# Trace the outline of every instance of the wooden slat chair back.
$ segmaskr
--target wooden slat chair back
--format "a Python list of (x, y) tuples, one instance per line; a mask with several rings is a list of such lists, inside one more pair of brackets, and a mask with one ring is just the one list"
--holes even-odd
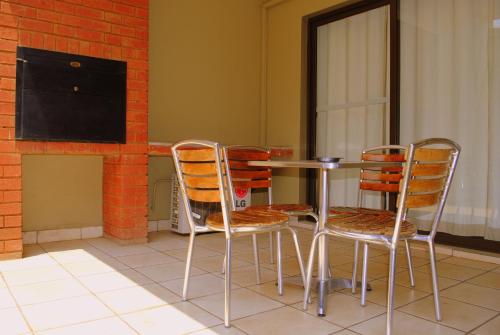
[[(408, 192), (405, 206), (410, 209), (435, 205), (439, 201), (439, 197), (444, 188), (450, 166), (450, 162), (452, 151), (451, 149), (422, 149), (415, 149), (414, 161), (411, 172), (411, 178), (408, 184)], [(403, 183), (400, 183), (400, 188), (404, 187)]]
[(227, 148), (227, 153), (229, 165), (231, 172), (233, 187), (245, 188), (246, 189), (266, 189), (270, 191), (272, 184), (272, 173), (270, 168), (249, 166), (247, 162), (250, 160), (263, 161), (268, 161), (271, 157), (270, 151), (263, 148), (244, 146), (231, 146)]
[(189, 200), (192, 200), (202, 202), (220, 202), (221, 200), (218, 176), (217, 175), (217, 166), (213, 149), (199, 148), (188, 148), (177, 151), (180, 164), (180, 169)]
[(206, 203), (220, 203), (225, 216), (234, 208), (229, 200), (230, 196), (227, 190), (223, 185), (228, 185), (227, 177), (223, 160), (224, 154), (219, 144), (206, 141), (185, 141), (177, 143), (172, 149), (172, 152), (179, 182), (185, 204), (185, 208), (189, 209), (187, 217), (192, 229), (194, 229), (195, 222), (192, 216), (191, 207), (191, 201)]
[[(360, 175), (358, 206), (362, 206), (362, 201), (363, 191), (376, 191), (390, 193), (394, 193), (399, 192), (399, 183), (402, 178), (402, 167), (387, 167), (377, 168), (366, 168), (361, 170)], [(362, 152), (361, 161), (368, 162), (405, 162), (405, 147), (396, 145), (387, 145), (389, 146), (384, 146), (367, 149)]]
[(292, 215), (304, 215), (313, 217), (317, 223), (316, 215), (313, 212), (312, 206), (305, 204), (274, 204), (272, 193), (272, 169), (267, 167), (257, 167), (248, 165), (248, 161), (267, 161), (271, 160), (271, 151), (265, 148), (252, 146), (233, 145), (226, 147), (230, 172), (232, 177), (231, 179), (234, 187), (238, 187), (252, 189), (258, 189), (267, 190), (267, 205), (262, 205), (252, 206), (248, 209), (257, 210), (261, 210), (266, 209), (280, 211)]
[[(414, 144), (410, 144), (409, 149), (406, 154), (406, 162), (402, 171), (403, 177), (399, 184), (399, 193), (397, 204), (398, 209), (396, 221), (396, 227), (399, 220), (405, 220), (407, 211), (410, 209), (428, 207), (434, 206), (434, 217), (431, 229), (431, 234), (434, 235), (440, 220), (460, 151), (460, 147), (455, 142), (445, 139), (438, 139), (430, 139)], [(393, 242), (397, 239), (393, 236)], [(395, 235), (397, 231), (395, 228)]]
[[(387, 194), (399, 192), (399, 183), (402, 178), (402, 166), (396, 166), (392, 167), (373, 167), (361, 169), (360, 174), (357, 207), (334, 206), (330, 208), (330, 215), (336, 216), (367, 214), (390, 215), (395, 214), (388, 210)], [(397, 145), (388, 145), (375, 147), (364, 150), (361, 155), (361, 161), (366, 162), (399, 162), (401, 163), (405, 161), (405, 153), (406, 147)], [(381, 209), (363, 208), (364, 196), (367, 192), (378, 192), (382, 193), (381, 202)]]
[(460, 152), (460, 147), (455, 142), (444, 139), (429, 139), (429, 140), (410, 145), (410, 148), (406, 156), (407, 161), (403, 170), (403, 178), (400, 182), (400, 193), (398, 199), (398, 216), (401, 215), (401, 219), (404, 220), (409, 209), (428, 207), (434, 207), (432, 211), (434, 215), (430, 233), (434, 237), (442, 214), (448, 193)]

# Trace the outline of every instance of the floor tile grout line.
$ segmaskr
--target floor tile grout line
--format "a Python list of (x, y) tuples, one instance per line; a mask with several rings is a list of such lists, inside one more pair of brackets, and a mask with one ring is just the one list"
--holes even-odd
[[(500, 289), (494, 288), (495, 287), (486, 286), (470, 282), (469, 282), (470, 280), (478, 278), (485, 275), (486, 274), (492, 273), (496, 274), (497, 272), (493, 270), (496, 270), (496, 268), (494, 269), (492, 269), (485, 272), (472, 277), (465, 280), (465, 282), (466, 282), (473, 285), (482, 287), (491, 288), (496, 290), (500, 290)], [(500, 278), (500, 273), (498, 273), (498, 274)]]
[(452, 329), (465, 333), (469, 332), (465, 330), (464, 330), (448, 325), (443, 324), (442, 321), (430, 320), (417, 315), (412, 314), (404, 311), (398, 310), (399, 312), (416, 318), (433, 323), (443, 327)]
[[(223, 320), (221, 318), (207, 310), (193, 303), (188, 300), (184, 301), (181, 301), (183, 300), (173, 303), (165, 303), (164, 305), (154, 306), (147, 307), (139, 310), (135, 310), (126, 312), (118, 315), (123, 316), (125, 316), (149, 311), (164, 307), (170, 306), (175, 308), (175, 305), (183, 304), (188, 303), (192, 305), (197, 308), (198, 308), (207, 313), (211, 316), (217, 319), (219, 323), (213, 326), (210, 326), (213, 327), (218, 326), (223, 324)], [(128, 324), (129, 323), (124, 320), (122, 320), (130, 326), (128, 327), (132, 327), (132, 326)], [(202, 328), (206, 329), (211, 328), (209, 327)], [(203, 330), (199, 329), (195, 331), (198, 331)]]
[[(380, 305), (376, 303), (370, 302), (370, 303), (381, 307), (384, 308), (384, 312), (381, 313), (373, 316), (361, 321), (353, 323), (344, 329), (352, 330), (350, 328), (357, 325), (368, 321), (381, 316), (387, 313), (386, 310), (388, 309), (384, 306)], [(356, 297), (353, 298), (356, 298), (357, 300), (361, 300)]]
[(349, 326), (347, 329), (351, 331), (355, 331), (351, 328), (361, 324), (369, 321), (384, 315), (387, 313), (386, 311), (382, 313), (374, 316), (370, 317), (369, 318), (359, 322), (357, 322)]
[(459, 300), (455, 298), (449, 297), (439, 296), (442, 298), (444, 298), (455, 301), (456, 302), (464, 303), (465, 304), (487, 310), (498, 313), (499, 312), (500, 312), (499, 310), (492, 309), (492, 308), (479, 305), (468, 302), (466, 302)]
[[(138, 331), (137, 331), (132, 327), (123, 319), (121, 318), (119, 314), (115, 313), (115, 311), (103, 301), (100, 299), (98, 295), (87, 287), (78, 277), (74, 275), (66, 269), (62, 263), (61, 263), (51, 255), (49, 253), (49, 256), (53, 258), (64, 270), (64, 271), (68, 272), (70, 276), (74, 278), (77, 281), (85, 288), (89, 291), (90, 295), (94, 296), (97, 300), (105, 306), (112, 314), (123, 322), (135, 333), (140, 335)], [(97, 320), (99, 319), (96, 319), (92, 320), (83, 322), (81, 323), (85, 323), (92, 322)], [(60, 328), (69, 326), (71, 325), (65, 325), (67, 326), (57, 327)], [(116, 259), (115, 257), (111, 256), (112, 257)]]
[[(484, 275), (488, 273), (495, 273), (492, 271), (489, 271), (482, 273), (470, 278), (464, 280), (459, 283), (462, 284), (468, 284), (474, 286), (483, 288), (487, 288), (500, 291), (500, 289), (495, 288), (478, 284), (470, 282), (468, 282), (472, 279), (474, 279)], [(454, 287), (457, 285), (452, 285), (452, 286), (445, 288), (448, 289), (452, 287)]]
[[(31, 334), (35, 333), (34, 332), (34, 329), (30, 323), (28, 321), (26, 316), (24, 312), (21, 308), (21, 306), (12, 292), (11, 288), (10, 287), (6, 281), (4, 279), (5, 285), (6, 283), (6, 288), (14, 301), (16, 305), (16, 309), (20, 314), (23, 320), (27, 326)], [(1, 272), (0, 271), (0, 276), (4, 277), (3, 276), (3, 273)]]
[[(113, 315), (113, 316), (102, 317), (90, 320), (85, 321), (81, 321), (74, 323), (55, 327), (44, 329), (37, 332), (43, 332), (51, 330), (55, 330), (64, 328), (69, 327), (87, 324), (93, 322), (105, 320), (114, 318), (117, 317)], [(131, 330), (135, 332), (138, 335), (142, 335), (134, 329), (132, 328)], [(122, 320), (125, 324), (126, 323), (129, 328), (131, 328), (126, 322)]]
[[(446, 259), (438, 261), (440, 262), (448, 264), (458, 266), (462, 266), (470, 269), (481, 270), (479, 271), (489, 272), (494, 270), (497, 269), (497, 266), (491, 267), (493, 268), (473, 267), (475, 266), (457, 264), (452, 262), (447, 262)], [(492, 264), (497, 265), (494, 263), (482, 261), (478, 261), (484, 263)], [(465, 259), (460, 257), (455, 256), (451, 256), (460, 259)], [(447, 259), (449, 259), (448, 257)]]
[[(121, 290), (125, 289), (140, 286), (138, 287), (142, 287), (146, 285), (155, 284), (160, 286), (171, 293), (175, 295), (180, 297), (180, 296), (171, 290), (165, 287), (159, 282), (150, 277), (145, 274), (142, 273), (135, 268), (130, 268), (125, 270), (131, 270), (140, 276), (144, 277), (151, 281), (150, 283), (138, 284), (140, 283), (134, 283), (137, 284), (129, 287), (125, 287), (108, 290), (107, 290), (100, 292), (96, 292), (99, 293), (103, 293)], [(172, 263), (168, 263), (160, 264), (159, 265), (165, 265), (174, 263), (173, 261)], [(144, 266), (147, 267), (154, 267), (158, 265), (149, 265), (151, 266)], [(120, 269), (115, 271), (120, 273)]]
[(469, 284), (469, 285), (485, 289), (490, 289), (496, 291), (500, 291), (500, 288), (497, 288), (489, 286), (478, 284), (471, 282), (467, 281), (464, 281), (463, 284)]
[[(138, 253), (131, 254), (127, 255), (114, 255), (105, 249), (107, 248), (100, 247), (91, 243), (87, 240), (86, 243), (111, 257), (112, 257), (120, 261), (116, 258), (120, 257), (131, 256), (135, 255), (146, 254), (154, 252), (159, 252), (146, 244), (139, 244), (133, 245), (135, 244), (125, 245), (116, 244), (112, 247), (121, 247), (136, 246), (140, 246), (151, 250), (150, 252)], [(109, 242), (113, 243), (110, 239)], [(104, 239), (104, 236), (100, 238)], [(81, 240), (84, 241), (86, 240)]]
[[(175, 256), (171, 256), (161, 251), (153, 249), (154, 248), (148, 247), (152, 250), (151, 251), (142, 253), (136, 253), (128, 255), (112, 256), (118, 259), (120, 258), (138, 256), (142, 256), (150, 254), (160, 254), (166, 256), (174, 257)], [(182, 250), (180, 249), (174, 249), (177, 250)]]
[(339, 331), (335, 333), (329, 334), (330, 335), (340, 334), (341, 332), (346, 330), (347, 331), (354, 333), (352, 334), (360, 335), (364, 335), (353, 330), (348, 328), (344, 328), (344, 329)]
[[(196, 330), (181, 334), (184, 335), (191, 335), (201, 331), (202, 330), (214, 328), (220, 326), (224, 324), (222, 324), (214, 326), (205, 328), (200, 330)], [(231, 325), (231, 328), (233, 328), (233, 327), (245, 335), (252, 335), (246, 332), (234, 325)]]
[[(439, 298), (444, 298), (456, 301), (462, 303), (480, 308), (489, 310), (495, 312), (499, 312), (495, 310), (487, 307), (474, 304), (473, 304), (469, 302), (465, 302), (454, 298), (444, 296), (440, 293), (451, 288), (453, 288), (465, 283), (469, 284), (464, 280), (463, 281), (459, 281), (456, 283), (446, 288), (440, 290)], [(434, 294), (435, 293), (431, 292), (424, 296), (406, 304), (397, 307), (395, 310), (398, 310), (409, 305), (414, 303), (425, 299)]]
[[(333, 324), (344, 329), (348, 329), (348, 328), (353, 326), (367, 321), (380, 316), (381, 315), (385, 314), (386, 312), (381, 313), (368, 318), (364, 320), (360, 321), (348, 326), (349, 327), (342, 326), (331, 321), (324, 319), (321, 318), (323, 317), (318, 316), (317, 313), (311, 314), (306, 311), (308, 310), (305, 311), (301, 308), (293, 306), (289, 306), (291, 307), (321, 320), (323, 320)], [(376, 305), (378, 304), (372, 303)], [(308, 304), (308, 308), (309, 310), (309, 306)], [(314, 304), (315, 303), (311, 304), (314, 305)]]
[[(462, 280), (442, 290), (440, 290), (440, 298), (443, 297), (449, 299), (466, 304), (477, 307), (485, 309), (496, 312), (500, 312), (493, 309), (487, 307), (474, 304), (470, 303), (471, 302), (466, 302), (450, 297), (446, 297), (442, 296), (441, 292), (451, 289), (463, 284), (468, 284), (472, 285), (474, 284), (470, 283), (466, 282), (472, 278), (467, 278), (469, 279)], [(475, 285), (473, 285), (477, 287), (481, 287), (483, 286)]]
[(426, 299), (430, 296), (433, 296), (433, 293), (427, 293), (426, 295), (409, 302), (401, 305), (397, 307), (394, 308), (394, 310), (398, 310), (412, 304)]
[[(439, 265), (438, 268), (438, 277), (441, 277), (446, 279), (450, 279), (458, 281), (465, 281), (470, 279), (477, 275), (475, 275), (472, 277), (470, 277), (463, 279), (454, 278), (449, 276), (443, 275), (441, 274), (440, 276)], [(421, 273), (430, 274), (430, 272), (421, 271), (419, 268), (414, 268), (414, 271), (417, 271)], [(481, 275), (488, 271), (485, 271), (478, 275)], [(476, 268), (475, 270), (477, 270)]]
[[(33, 282), (30, 282), (19, 285), (15, 285), (9, 284), (9, 286), (14, 287), (23, 287), (32, 285), (40, 283), (50, 283), (56, 281), (67, 279), (69, 278), (57, 278), (55, 279), (45, 280)], [(37, 268), (31, 268), (34, 269), (39, 269)], [(55, 266), (57, 265), (53, 265), (51, 266)], [(39, 267), (42, 268), (44, 267)]]
[(230, 321), (234, 321), (241, 320), (252, 317), (257, 316), (260, 314), (262, 314), (278, 310), (284, 308), (289, 307), (300, 312), (302, 312), (309, 316), (310, 316), (318, 320), (320, 320), (326, 322), (335, 326), (341, 328), (341, 330), (345, 329), (345, 327), (339, 325), (331, 321), (324, 319), (320, 317), (316, 317), (302, 310), (298, 309), (291, 305), (283, 304), (283, 306), (281, 306), (267, 310), (255, 313), (251, 315), (246, 316), (236, 319)]
[(480, 328), (486, 324), (490, 322), (495, 319), (495, 318), (500, 317), (500, 312), (498, 313), (496, 313), (498, 314), (494, 316), (483, 323), (472, 329), (468, 332), (469, 333), (467, 334), (472, 333), (476, 330)]
[[(54, 299), (41, 301), (42, 302), (36, 302), (27, 304), (19, 305), (21, 307), (28, 307), (45, 303), (51, 303), (65, 300), (69, 299), (76, 298), (84, 297), (90, 295), (87, 293), (84, 294), (67, 297)], [(86, 287), (83, 288), (87, 289)]]
[[(424, 293), (425, 293), (425, 295), (400, 306), (394, 308), (394, 310), (398, 310), (400, 308), (408, 305), (426, 298), (433, 294), (431, 293), (422, 291), (418, 291)], [(356, 299), (360, 300), (361, 299), (356, 296), (351, 294), (347, 291), (345, 291), (341, 290), (343, 291), (338, 291), (338, 293), (356, 298)], [(387, 307), (386, 305), (382, 305), (376, 302), (372, 301), (367, 298), (367, 301), (373, 304), (377, 305), (386, 309)], [(397, 286), (408, 288), (400, 285)]]
[[(173, 293), (181, 298), (183, 298), (181, 296), (167, 287), (166, 287), (161, 283), (166, 283), (172, 281), (176, 281), (185, 279), (183, 278), (176, 278), (178, 279), (173, 279), (168, 281), (160, 282), (155, 283)], [(216, 294), (219, 294), (223, 292), (223, 289), (222, 291), (203, 295), (194, 297), (192, 297), (186, 301), (194, 299), (203, 298)], [(203, 274), (190, 277), (190, 281), (194, 277), (199, 277), (209, 275), (219, 279), (223, 279), (221, 278), (216, 276), (211, 273), (205, 273)], [(240, 287), (234, 288), (232, 286), (231, 290), (237, 290), (243, 288), (248, 288), (238, 285)]]

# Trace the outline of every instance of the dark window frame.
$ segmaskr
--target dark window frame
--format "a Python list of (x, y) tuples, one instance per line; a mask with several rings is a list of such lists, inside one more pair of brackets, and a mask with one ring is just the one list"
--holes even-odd
[[(320, 26), (380, 7), (388, 5), (390, 9), (390, 119), (389, 139), (390, 144), (399, 144), (400, 138), (400, 39), (400, 27), (399, 16), (400, 0), (359, 0), (346, 2), (325, 12), (309, 17), (307, 21), (307, 137), (307, 159), (314, 159), (316, 143), (316, 109), (317, 29)], [(439, 232), (435, 236), (435, 242), (447, 245), (484, 251), (500, 253), (500, 241), (487, 240), (480, 236), (460, 236)], [(316, 170), (308, 168), (306, 172), (307, 179), (306, 186), (308, 202), (317, 208), (317, 200)], [(391, 196), (389, 202), (390, 208), (395, 208), (396, 196)]]
[[(399, 97), (400, 63), (399, 0), (359, 0), (361, 1), (350, 2), (333, 8), (326, 12), (310, 17), (307, 22), (307, 86), (307, 159), (314, 159), (315, 155), (316, 139), (316, 93), (317, 89), (316, 84), (317, 72), (317, 30), (320, 26), (371, 10), (388, 5), (390, 10), (390, 67), (390, 132), (389, 136), (390, 144), (399, 144)], [(316, 208), (317, 200), (316, 171), (313, 169), (307, 169), (306, 173), (307, 179), (306, 186), (308, 203), (313, 204)], [(390, 204), (395, 207), (395, 197), (390, 197)]]

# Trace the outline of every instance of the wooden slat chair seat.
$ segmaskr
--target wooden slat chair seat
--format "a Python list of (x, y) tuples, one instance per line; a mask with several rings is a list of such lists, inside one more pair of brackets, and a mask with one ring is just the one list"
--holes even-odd
[[(378, 235), (390, 237), (394, 234), (395, 219), (395, 215), (362, 214), (357, 214), (347, 213), (349, 214), (334, 216), (336, 217), (329, 218), (328, 225), (328, 229), (335, 229), (339, 231), (363, 234)], [(404, 220), (401, 224), (400, 233), (400, 238), (409, 238), (415, 235), (417, 231), (416, 225), (408, 221)]]
[[(245, 210), (241, 211), (234, 211), (230, 212), (230, 224), (232, 228), (257, 227), (263, 227), (267, 226), (280, 225), (287, 222), (289, 218), (288, 215), (278, 211), (266, 210)], [(206, 224), (214, 229), (220, 230), (224, 230), (224, 225), (222, 212), (210, 214), (206, 219)]]
[(273, 204), (269, 205), (259, 205), (251, 206), (246, 210), (267, 210), (278, 211), (286, 213), (293, 212), (309, 212), (307, 213), (313, 212), (313, 207), (309, 205), (305, 204)]
[(393, 216), (396, 214), (392, 211), (383, 209), (376, 209), (360, 207), (338, 206), (330, 208), (329, 213), (330, 217), (333, 217), (349, 215), (374, 215)]

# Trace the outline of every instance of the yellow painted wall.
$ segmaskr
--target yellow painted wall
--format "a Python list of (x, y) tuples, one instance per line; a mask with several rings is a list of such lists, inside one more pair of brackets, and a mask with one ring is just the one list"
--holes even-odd
[(76, 228), (102, 225), (102, 157), (94, 156), (68, 156), (46, 155), (23, 155), (22, 164), (23, 187), (22, 191), (23, 205), (23, 231), (34, 231), (50, 229)]
[[(332, 7), (346, 1), (342, 0), (286, 0), (282, 1), (267, 1), (268, 7), (265, 14), (266, 38), (265, 54), (266, 64), (266, 97), (265, 112), (266, 116), (265, 133), (267, 143), (273, 145), (292, 145), (295, 158), (306, 158), (306, 128), (307, 124), (306, 105), (307, 74), (306, 63), (307, 59), (306, 48), (307, 41), (305, 37), (307, 29), (305, 17)], [(296, 202), (305, 200), (305, 178), (296, 178), (300, 175), (304, 175), (304, 171), (291, 169), (273, 172), (275, 202)]]
[[(258, 144), (260, 127), (261, 33), (261, 0), (150, 0), (149, 104), (149, 141), (172, 142), (187, 138), (209, 139), (228, 144)], [(158, 195), (155, 205), (155, 210), (150, 210), (149, 220), (169, 219), (170, 191), (170, 182), (159, 182), (158, 187)], [(169, 178), (173, 171), (173, 165), (170, 158), (151, 158), (149, 170), (149, 191), (151, 204), (152, 189), (155, 182), (161, 179)]]
[[(265, 117), (261, 125), (261, 64), (262, 20), (260, 0), (150, 0), (150, 26), (149, 135), (150, 141), (172, 142), (193, 137), (211, 139), (225, 143), (258, 144), (262, 134), (266, 145), (293, 145), (296, 158), (305, 156), (305, 75), (303, 45), (303, 17), (341, 2), (340, 0), (286, 0), (266, 9), (267, 40), (265, 58), (267, 64)], [(102, 161), (99, 157), (53, 156), (24, 156), (23, 161), (23, 230), (37, 230), (102, 224)], [(275, 201), (296, 201), (304, 197), (304, 180), (298, 181), (299, 170), (275, 171)], [(149, 213), (149, 220), (169, 219), (170, 182), (159, 181), (155, 210)], [(151, 198), (154, 181), (170, 178), (173, 171), (171, 158), (151, 158), (149, 169), (149, 193)]]

